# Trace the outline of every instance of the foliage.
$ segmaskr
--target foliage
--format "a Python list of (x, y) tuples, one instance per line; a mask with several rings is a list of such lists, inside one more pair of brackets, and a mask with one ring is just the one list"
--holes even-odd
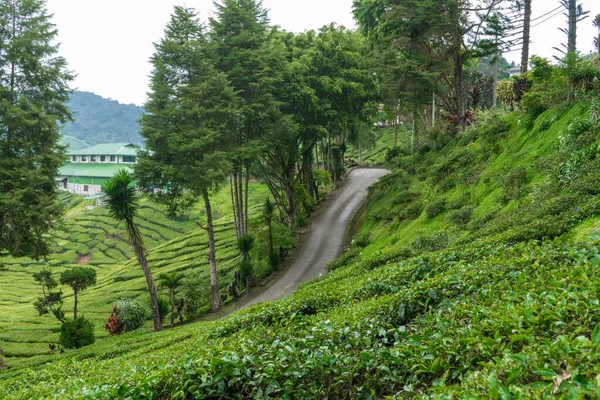
[(113, 330), (116, 328), (117, 333), (128, 332), (136, 330), (143, 327), (144, 323), (151, 315), (149, 307), (139, 300), (131, 298), (123, 298), (114, 302), (113, 309), (113, 314), (118, 322), (110, 325)]
[(38, 297), (34, 304), (36, 310), (40, 316), (50, 313), (60, 321), (64, 323), (65, 319), (65, 315), (62, 309), (63, 300), (62, 297), (62, 291), (55, 291), (58, 284), (51, 271), (47, 269), (40, 270), (40, 272), (33, 274), (33, 278), (42, 287), (42, 297)]
[(199, 317), (203, 309), (208, 307), (210, 303), (210, 292), (209, 283), (207, 280), (205, 275), (198, 270), (191, 270), (186, 276), (182, 290), (182, 294), (184, 301), (183, 313), (187, 321), (192, 321)]
[(74, 293), (74, 319), (77, 320), (77, 310), (78, 294), (82, 291), (91, 286), (96, 284), (96, 270), (92, 268), (88, 268), (78, 267), (79, 268), (74, 268), (63, 271), (60, 276), (60, 283), (63, 285), (67, 285), (71, 287)]
[(70, 120), (71, 116), (66, 104), (70, 95), (69, 83), (74, 78), (68, 70), (66, 60), (58, 55), (59, 50), (56, 44), (57, 31), (47, 11), (44, 0), (0, 1), (0, 19), (3, 27), (0, 39), (0, 253), (6, 252), (15, 257), (26, 256), (38, 259), (45, 257), (51, 252), (48, 233), (57, 228), (64, 208), (57, 200), (58, 196), (55, 179), (64, 160), (64, 148), (59, 145), (59, 125)]
[(78, 349), (95, 343), (94, 326), (92, 322), (82, 316), (75, 320), (66, 320), (62, 325), (60, 331), (59, 343), (65, 348), (70, 349)]
[(438, 200), (433, 202), (426, 207), (426, 213), (428, 218), (434, 218), (447, 210), (447, 201), (444, 199), (440, 200)]

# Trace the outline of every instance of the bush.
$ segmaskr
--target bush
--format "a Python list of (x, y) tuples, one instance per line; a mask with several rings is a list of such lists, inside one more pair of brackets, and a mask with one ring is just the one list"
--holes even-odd
[(521, 104), (524, 110), (528, 115), (531, 119), (535, 119), (545, 111), (546, 111), (546, 106), (544, 103), (544, 99), (542, 94), (538, 92), (529, 92), (523, 95)]
[(132, 331), (141, 328), (146, 320), (152, 316), (151, 308), (146, 304), (136, 299), (129, 298), (118, 299), (114, 304), (113, 311), (120, 327), (117, 331), (119, 333)]
[(71, 349), (76, 349), (93, 344), (95, 341), (93, 322), (87, 320), (81, 315), (76, 321), (68, 320), (62, 325), (60, 331), (59, 342), (64, 348)]
[(208, 277), (199, 269), (195, 269), (188, 273), (186, 277), (182, 292), (184, 303), (183, 313), (186, 320), (190, 321), (194, 320), (200, 316), (202, 308), (210, 304), (210, 289)]
[(497, 179), (499, 186), (504, 189), (504, 195), (502, 200), (506, 201), (520, 198), (524, 193), (524, 189), (528, 179), (527, 172), (524, 167), (517, 167), (509, 170), (504, 170), (498, 174)]
[(403, 220), (407, 220), (411, 221), (417, 219), (421, 214), (423, 210), (423, 206), (421, 201), (415, 200), (410, 204), (404, 207), (398, 212), (397, 216), (398, 220), (402, 221)]
[(416, 250), (421, 251), (436, 251), (444, 249), (448, 246), (449, 240), (447, 233), (442, 232), (436, 234), (420, 236), (412, 243), (412, 247)]
[(164, 319), (170, 312), (171, 307), (170, 302), (167, 298), (163, 296), (159, 296), (157, 300), (158, 300), (158, 305), (160, 317), (161, 321), (165, 320)]
[(459, 226), (463, 226), (469, 223), (473, 214), (474, 209), (473, 206), (465, 206), (459, 210), (455, 211), (448, 216), (448, 220), (452, 223)]
[(434, 218), (445, 211), (446, 211), (447, 207), (447, 201), (444, 199), (434, 202), (427, 206), (426, 211), (427, 217), (431, 219)]

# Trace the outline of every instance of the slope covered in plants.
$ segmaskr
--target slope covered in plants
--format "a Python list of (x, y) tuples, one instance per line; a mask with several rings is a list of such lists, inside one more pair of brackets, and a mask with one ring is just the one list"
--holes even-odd
[(600, 305), (597, 295), (600, 285), (600, 245), (596, 234), (599, 227), (600, 159), (598, 152), (598, 101), (573, 103), (539, 113), (513, 113), (505, 117), (481, 114), (477, 125), (460, 134), (433, 134), (415, 154), (396, 150), (391, 173), (371, 189), (365, 225), (344, 255), (330, 266), (331, 274), (301, 287), (294, 295), (274, 303), (261, 304), (216, 322), (194, 324), (156, 334), (140, 331), (107, 340), (84, 349), (54, 356), (53, 363), (34, 370), (15, 369), (0, 377), (0, 396), (23, 398), (38, 396), (105, 398), (281, 397), (377, 398), (387, 396), (464, 397), (486, 395), (493, 397), (597, 397), (600, 393), (597, 368), (600, 351)]

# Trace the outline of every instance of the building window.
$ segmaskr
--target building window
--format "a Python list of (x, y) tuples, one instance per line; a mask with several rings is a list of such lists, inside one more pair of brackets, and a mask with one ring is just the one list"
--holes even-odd
[(91, 155), (90, 158), (90, 162), (96, 162), (96, 157), (95, 155)]
[(123, 156), (123, 162), (126, 163), (135, 163), (136, 161), (136, 157), (134, 156)]
[(106, 156), (102, 155), (101, 157), (100, 155), (100, 162), (106, 162)]
[(72, 160), (73, 162), (77, 162), (78, 161), (78, 157), (76, 156), (72, 156)]
[(110, 157), (110, 162), (115, 162), (116, 160), (116, 156), (112, 155)]
[(83, 162), (87, 162), (87, 157), (85, 156), (81, 156), (81, 161)]
[(89, 191), (89, 187), (88, 185), (84, 185), (83, 190), (84, 192), (88, 192)]

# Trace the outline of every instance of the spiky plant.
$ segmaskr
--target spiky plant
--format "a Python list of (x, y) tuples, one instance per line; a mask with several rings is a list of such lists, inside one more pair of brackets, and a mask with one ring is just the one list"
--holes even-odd
[(140, 230), (134, 220), (137, 214), (139, 205), (132, 174), (122, 168), (116, 175), (102, 186), (102, 190), (106, 197), (106, 205), (110, 214), (116, 221), (125, 223), (127, 234), (139, 264), (143, 271), (145, 276), (149, 292), (152, 309), (154, 325), (154, 331), (160, 331), (162, 327), (158, 305), (157, 293), (152, 274), (147, 261), (145, 248)]

